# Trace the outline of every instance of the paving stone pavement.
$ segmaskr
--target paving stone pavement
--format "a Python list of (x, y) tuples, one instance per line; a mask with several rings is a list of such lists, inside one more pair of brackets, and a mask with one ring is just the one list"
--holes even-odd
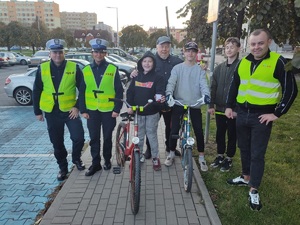
[[(80, 171), (73, 169), (58, 194), (40, 223), (41, 225), (60, 224), (145, 224), (149, 225), (182, 224), (221, 225), (220, 221), (198, 169), (194, 161), (194, 177), (191, 194), (185, 192), (182, 183), (182, 169), (180, 163), (180, 158), (176, 158), (174, 165), (168, 168), (162, 165), (161, 171), (153, 171), (151, 160), (147, 160), (142, 166), (142, 187), (140, 209), (136, 216), (132, 215), (129, 194), (129, 173), (128, 162), (121, 174), (114, 174), (110, 171), (101, 171), (89, 178), (84, 175), (85, 171)], [(0, 225), (17, 224), (33, 224), (36, 216), (44, 207), (44, 203), (48, 200), (48, 196), (60, 183), (55, 179), (58, 171), (52, 148), (47, 133), (46, 124), (36, 121), (32, 111), (32, 107), (0, 107), (0, 114)], [(164, 124), (161, 118), (158, 132), (161, 162), (163, 163), (166, 157), (164, 150)], [(87, 167), (91, 166), (91, 159), (89, 148), (81, 156)], [(66, 147), (70, 150), (71, 144), (68, 134), (66, 137)], [(113, 166), (118, 165), (113, 157)], [(88, 134), (84, 121), (86, 136)]]

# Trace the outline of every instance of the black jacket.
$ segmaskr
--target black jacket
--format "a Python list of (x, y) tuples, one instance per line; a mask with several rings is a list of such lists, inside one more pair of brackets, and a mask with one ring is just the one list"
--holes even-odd
[[(142, 106), (147, 105), (148, 99), (152, 99), (153, 103), (145, 108), (144, 111), (139, 113), (141, 115), (152, 115), (160, 111), (163, 104), (159, 103), (155, 101), (155, 94), (165, 95), (165, 85), (164, 78), (160, 75), (155, 72), (156, 61), (154, 55), (150, 52), (146, 52), (143, 56), (138, 62), (137, 67), (138, 71), (138, 75), (132, 79), (131, 83), (127, 90), (126, 95), (127, 101), (130, 105), (134, 106), (139, 105), (137, 106)], [(142, 66), (142, 61), (147, 57), (151, 57), (154, 62), (153, 68), (148, 73), (144, 74), (144, 70)]]

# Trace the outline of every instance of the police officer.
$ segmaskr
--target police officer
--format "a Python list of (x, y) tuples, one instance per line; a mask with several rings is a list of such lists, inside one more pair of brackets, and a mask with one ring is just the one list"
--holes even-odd
[(120, 79), (118, 69), (115, 65), (108, 63), (105, 59), (108, 42), (103, 39), (96, 38), (89, 41), (92, 51), (93, 63), (83, 68), (83, 74), (84, 78), (79, 91), (79, 107), (83, 117), (87, 119), (87, 125), (90, 137), (90, 144), (92, 160), (92, 164), (89, 168), (85, 175), (87, 176), (91, 176), (102, 169), (100, 151), (100, 141), (101, 127), (102, 125), (103, 141), (103, 156), (105, 161), (104, 165), (104, 169), (107, 170), (111, 169), (112, 145), (112, 133), (116, 124), (116, 120), (122, 107), (122, 103), (115, 103), (111, 101), (108, 101), (108, 98), (123, 98), (123, 88)]
[(50, 50), (50, 60), (39, 65), (36, 76), (33, 89), (33, 102), (34, 110), (37, 120), (44, 121), (44, 116), (47, 122), (47, 127), (51, 143), (53, 144), (54, 152), (60, 170), (57, 177), (59, 181), (66, 179), (68, 172), (68, 164), (67, 157), (68, 153), (64, 144), (64, 126), (66, 125), (68, 128), (72, 142), (72, 161), (76, 166), (78, 170), (84, 170), (85, 166), (81, 160), (81, 152), (84, 145), (84, 132), (81, 119), (80, 120), (76, 92), (76, 87), (79, 88), (83, 76), (79, 67), (73, 62), (64, 60), (64, 48), (66, 45), (65, 41), (61, 39), (51, 39), (46, 43), (46, 47)]

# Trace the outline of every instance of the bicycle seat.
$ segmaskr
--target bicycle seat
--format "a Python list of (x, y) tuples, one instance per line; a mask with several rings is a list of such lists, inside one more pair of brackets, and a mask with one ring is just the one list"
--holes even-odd
[(132, 114), (128, 114), (128, 112), (121, 112), (120, 115), (122, 117), (122, 121), (127, 121), (127, 120), (131, 121), (135, 120), (133, 119), (134, 115)]

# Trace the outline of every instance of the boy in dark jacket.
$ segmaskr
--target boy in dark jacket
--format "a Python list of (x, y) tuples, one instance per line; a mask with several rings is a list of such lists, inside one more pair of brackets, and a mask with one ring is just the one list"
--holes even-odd
[[(153, 164), (153, 170), (160, 170), (161, 166), (159, 158), (158, 144), (157, 131), (158, 126), (158, 122), (160, 118), (159, 114), (160, 108), (165, 100), (165, 83), (163, 77), (155, 73), (156, 62), (153, 54), (148, 51), (144, 55), (138, 62), (137, 67), (138, 71), (138, 75), (132, 79), (132, 80), (126, 94), (128, 103), (133, 106), (145, 106), (150, 98), (154, 102), (145, 108), (143, 112), (139, 112), (138, 119), (138, 136), (140, 140), (139, 145), (141, 152), (143, 154), (144, 139), (146, 134), (148, 138), (150, 145)], [(145, 161), (144, 155), (141, 154), (141, 162)], [(133, 113), (132, 109), (128, 107), (128, 113)]]
[[(238, 38), (234, 37), (229, 37), (225, 42), (225, 55), (227, 56), (227, 60), (216, 67), (213, 73), (211, 87), (211, 102), (210, 107), (208, 111), (211, 115), (215, 115), (217, 131), (216, 132), (217, 154), (218, 154), (214, 161), (211, 165), (212, 168), (216, 168), (220, 166), (220, 171), (224, 172), (229, 171), (232, 165), (232, 158), (235, 154), (236, 150), (236, 119), (230, 119), (225, 116), (226, 101), (231, 81), (234, 74), (234, 71), (239, 61), (240, 42)], [(226, 131), (227, 133), (227, 149), (226, 146)], [(224, 154), (226, 152), (227, 157), (225, 159)]]

